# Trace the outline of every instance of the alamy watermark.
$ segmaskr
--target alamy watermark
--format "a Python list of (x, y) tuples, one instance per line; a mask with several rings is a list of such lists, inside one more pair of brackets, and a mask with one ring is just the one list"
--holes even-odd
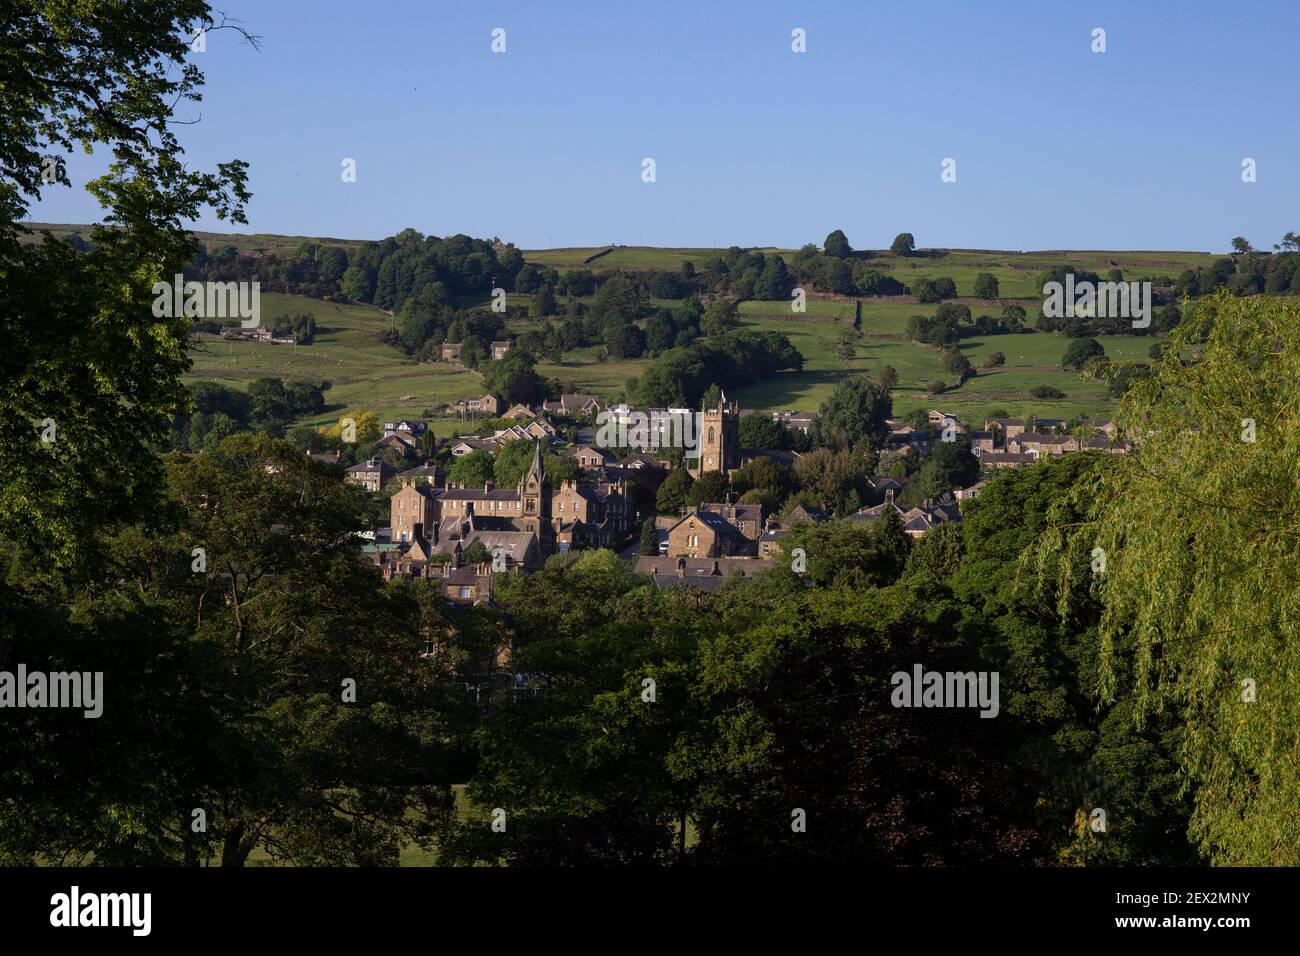
[(153, 315), (158, 318), (183, 317), (205, 319), (240, 318), (242, 328), (249, 329), (260, 327), (260, 281), (207, 282), (185, 281), (183, 274), (176, 274), (171, 283), (160, 281), (153, 285), (152, 292), (155, 297), (152, 308)]
[(151, 931), (151, 892), (106, 893), (82, 892), (78, 885), (72, 885), (68, 893), (57, 893), (51, 896), (50, 925), (57, 928), (98, 927), (115, 927), (130, 928), (134, 936), (148, 936)]
[(652, 450), (662, 448), (680, 448), (685, 450), (685, 458), (698, 458), (703, 414), (685, 409), (654, 409), (648, 413), (632, 410), (622, 406), (601, 411), (595, 416), (598, 429), (595, 444), (602, 448), (628, 448), (642, 450)]
[(1130, 318), (1134, 329), (1148, 328), (1151, 322), (1152, 300), (1151, 281), (1125, 281), (1096, 283), (1086, 280), (1076, 283), (1073, 273), (1067, 273), (1064, 284), (1054, 281), (1046, 282), (1042, 291), (1047, 298), (1043, 305), (1043, 314), (1049, 318), (1095, 317), (1100, 318)]
[(0, 670), (0, 708), (60, 708), (83, 709), (85, 718), (92, 719), (99, 718), (103, 711), (103, 672), (58, 672), (28, 671), (27, 665), (19, 663), (15, 672)]
[(980, 718), (995, 718), (1000, 710), (998, 672), (948, 672), (926, 671), (920, 663), (914, 665), (912, 673), (902, 671), (894, 673), (891, 678), (894, 689), (891, 695), (891, 704), (897, 708), (981, 708)]

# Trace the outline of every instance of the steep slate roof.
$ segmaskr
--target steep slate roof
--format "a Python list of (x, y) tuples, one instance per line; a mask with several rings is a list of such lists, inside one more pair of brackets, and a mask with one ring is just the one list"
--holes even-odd
[(673, 530), (684, 522), (691, 519), (698, 519), (704, 525), (719, 534), (728, 534), (740, 535), (739, 529), (729, 521), (716, 513), (705, 511), (691, 512), (684, 516), (671, 526), (669, 530)]
[(680, 558), (664, 556), (639, 556), (634, 566), (634, 572), (652, 577), (658, 587), (691, 586), (711, 590), (722, 584), (728, 577), (735, 577), (737, 570), (741, 578), (749, 578), (776, 565), (776, 560), (738, 557), (702, 558)]
[(517, 489), (497, 488), (486, 490), (476, 488), (472, 489), (449, 488), (436, 490), (436, 496), (441, 500), (464, 500), (469, 501), (492, 500), (518, 500), (519, 495)]
[(761, 521), (762, 504), (731, 504), (716, 502), (705, 502), (698, 506), (701, 511), (707, 510), (709, 513), (721, 515), (722, 509), (733, 509), (737, 520), (746, 520)]
[(431, 482), (436, 482), (443, 474), (443, 469), (431, 464), (426, 464), (400, 472), (397, 477), (400, 479), (426, 479), (426, 483)]
[(1009, 440), (1017, 443), (1036, 442), (1051, 445), (1061, 445), (1077, 440), (1072, 436), (1046, 433), (1030, 432), (1023, 432)]
[(821, 523), (830, 520), (830, 516), (822, 509), (816, 506), (807, 505), (800, 503), (793, 508), (786, 518), (785, 524), (793, 524), (803, 522)]

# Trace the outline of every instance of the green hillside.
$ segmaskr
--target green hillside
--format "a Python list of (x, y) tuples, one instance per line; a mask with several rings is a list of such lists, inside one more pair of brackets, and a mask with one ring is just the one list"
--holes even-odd
[[(909, 317), (936, 309), (904, 297), (862, 300), (862, 332), (851, 359), (839, 357), (840, 340), (852, 321), (855, 302), (849, 297), (811, 296), (805, 313), (796, 315), (788, 302), (749, 300), (740, 305), (743, 327), (785, 333), (806, 359), (802, 372), (777, 374), (730, 391), (750, 408), (815, 410), (842, 377), (876, 371), (888, 364), (899, 373), (894, 403), (897, 413), (939, 405), (972, 422), (998, 410), (1062, 416), (1106, 413), (1114, 404), (1101, 383), (1086, 381), (1059, 368), (1068, 338), (1040, 333), (966, 339), (960, 347), (980, 373), (938, 399), (929, 395), (933, 382), (954, 380), (940, 365), (939, 351), (910, 341), (905, 332)], [(345, 408), (369, 408), (384, 417), (422, 414), (428, 409), (482, 392), (481, 375), (452, 365), (419, 364), (379, 339), (394, 319), (378, 308), (266, 293), (262, 296), (263, 322), (271, 325), (279, 315), (311, 311), (319, 325), (315, 343), (306, 347), (225, 342), (208, 335), (195, 336), (191, 379), (211, 378), (240, 388), (261, 376), (331, 382), (323, 422)], [(950, 276), (962, 297), (973, 296), (976, 275), (991, 272), (999, 281), (1000, 302), (966, 299), (974, 315), (998, 312), (1004, 301), (1018, 299), (1031, 310), (1039, 273), (1064, 264), (1104, 274), (1118, 268), (1128, 277), (1177, 275), (1187, 268), (1208, 267), (1218, 256), (1204, 252), (1061, 250), (1032, 252), (922, 249), (912, 256), (898, 257), (883, 251), (856, 251), (856, 259), (909, 285), (922, 277)], [(563, 271), (582, 268), (595, 272), (677, 270), (686, 261), (700, 263), (725, 249), (595, 246), (525, 251), (525, 261)], [(614, 400), (626, 397), (627, 380), (639, 376), (650, 360), (601, 361), (596, 347), (571, 351), (558, 363), (542, 362), (538, 371), (566, 386)], [(209, 250), (228, 244), (251, 254), (293, 251), (306, 241), (357, 247), (361, 241), (263, 234), (196, 233)], [(1153, 339), (1120, 336), (1100, 339), (1112, 361), (1144, 359)], [(90, 234), (90, 226), (70, 224), (28, 224), (61, 236)], [(1050, 402), (1030, 397), (1030, 388), (1047, 384), (1064, 391), (1066, 398)], [(982, 367), (994, 350), (1006, 354), (1005, 365), (991, 370)], [(541, 320), (511, 317), (510, 326), (516, 334)], [(511, 294), (511, 306), (531, 306), (532, 296)], [(761, 251), (791, 257), (795, 250), (767, 248)], [(487, 307), (487, 298), (461, 305)], [(456, 430), (456, 423), (446, 422), (439, 430)], [(655, 305), (673, 305), (672, 300), (655, 300)]]

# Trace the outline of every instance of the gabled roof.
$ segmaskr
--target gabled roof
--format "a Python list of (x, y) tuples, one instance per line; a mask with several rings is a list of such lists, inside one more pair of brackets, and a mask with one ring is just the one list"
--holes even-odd
[(705, 511), (696, 511), (684, 516), (671, 526), (670, 532), (685, 522), (693, 519), (719, 534), (739, 534), (739, 530), (732, 523), (716, 513)]
[(399, 472), (398, 477), (403, 478), (417, 479), (424, 478), (430, 481), (435, 481), (442, 476), (444, 470), (434, 464), (426, 464)]
[(686, 579), (698, 579), (712, 577), (720, 579), (738, 572), (741, 577), (749, 577), (775, 566), (776, 560), (742, 557), (692, 558), (649, 555), (638, 557), (633, 568), (635, 573), (648, 575), (679, 578), (678, 571), (682, 570)]
[(705, 502), (698, 505), (699, 511), (722, 515), (729, 510), (736, 515), (735, 520), (745, 520), (762, 521), (762, 504), (733, 504), (717, 502)]
[(1033, 432), (1022, 432), (1010, 441), (1019, 443), (1034, 442), (1044, 444), (1059, 445), (1068, 443), (1076, 440), (1074, 436)]
[(799, 503), (786, 515), (785, 524), (793, 524), (803, 522), (821, 523), (830, 520), (830, 516), (820, 507)]
[(345, 470), (349, 473), (362, 473), (366, 472), (387, 470), (392, 471), (392, 466), (385, 460), (381, 458), (372, 458), (362, 462), (358, 463)]

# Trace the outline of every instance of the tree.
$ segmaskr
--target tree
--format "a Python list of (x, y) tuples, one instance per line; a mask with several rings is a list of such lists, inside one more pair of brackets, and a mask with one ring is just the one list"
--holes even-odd
[(1239, 236), (1232, 239), (1231, 245), (1235, 253), (1242, 255), (1248, 255), (1254, 251), (1250, 243), (1243, 237)]
[[(1178, 719), (1170, 712), (1136, 730), (1132, 694), (1098, 695), (1096, 683), (1101, 608), (1094, 593), (1095, 530), (1086, 518), (1099, 496), (1098, 480), (1117, 460), (1107, 455), (1084, 452), (1045, 460), (1035, 467), (1006, 472), (989, 482), (978, 498), (963, 505), (961, 564), (947, 579), (956, 598), (979, 607), (982, 619), (1006, 640), (1002, 669), (1004, 709), (1025, 719), (1008, 757), (1029, 772), (1039, 833), (1050, 834), (1062, 858), (1079, 862), (1079, 849), (1087, 851), (1087, 862), (1188, 864), (1196, 860), (1184, 837), (1192, 798), (1181, 796), (1176, 754)], [(1087, 808), (1105, 805), (1109, 821), (1105, 839), (1087, 842)], [(1068, 580), (1029, 569), (1054, 570), (1062, 555), (1079, 572)], [(1068, 856), (1061, 836), (1074, 829), (1079, 810), (1084, 810), (1085, 832), (1074, 837)], [(937, 528), (921, 540), (927, 544)], [(1123, 804), (1118, 814), (1110, 806)]]
[(645, 350), (646, 344), (646, 337), (640, 328), (632, 324), (627, 324), (619, 327), (610, 335), (607, 342), (610, 356), (617, 359), (632, 359), (639, 358)]
[(684, 504), (689, 507), (697, 507), (702, 504), (722, 501), (729, 490), (729, 482), (726, 474), (719, 472), (705, 472), (692, 482), (685, 492), (684, 499)]
[[(179, 533), (160, 535), (150, 546), (181, 551), (181, 560), (162, 564), (168, 570), (142, 585), (161, 594), (178, 624), (185, 622), (208, 655), (204, 682), (221, 717), (221, 737), (210, 742), (223, 757), (186, 789), (197, 805), (223, 808), (208, 817), (209, 833), (198, 837), (189, 832), (189, 810), (177, 808), (174, 827), (184, 842), (219, 850), (222, 866), (241, 866), (255, 848), (271, 845), (276, 853), (301, 862), (396, 860), (395, 838), (428, 841), (434, 817), (448, 807), (448, 785), (391, 788), (409, 776), (384, 754), (404, 753), (437, 762), (440, 745), (426, 732), (435, 671), (408, 667), (419, 647), (410, 630), (414, 610), (375, 587), (351, 531), (359, 525), (355, 490), (287, 444), (243, 434), (224, 441), (217, 453), (169, 462), (169, 482), (183, 509)], [(212, 576), (193, 575), (186, 547), (175, 548), (171, 541), (204, 541)], [(355, 704), (340, 689), (345, 675), (357, 675)], [(347, 792), (335, 792), (331, 784), (345, 783)]]
[(999, 292), (999, 281), (992, 273), (981, 273), (976, 276), (974, 287), (974, 292), (977, 297), (987, 300), (997, 299)]
[(694, 483), (694, 477), (683, 467), (679, 467), (672, 470), (660, 486), (656, 495), (656, 509), (659, 514), (675, 515), (685, 506), (687, 493)]
[[(497, 450), (493, 470), (493, 479), (496, 487), (509, 488), (516, 487), (532, 464), (535, 446), (533, 441), (518, 439), (506, 443)], [(564, 481), (577, 480), (578, 468), (574, 458), (556, 455), (545, 449), (542, 455), (543, 470), (554, 488)]]
[(1104, 348), (1094, 339), (1089, 338), (1085, 339), (1080, 338), (1071, 341), (1061, 361), (1062, 368), (1069, 371), (1078, 371), (1091, 359), (1095, 357), (1105, 357)]
[[(506, 696), (483, 717), (480, 735), (483, 757), (467, 790), (467, 812), (443, 833), (439, 848), (448, 863), (504, 861), (510, 865), (665, 865), (674, 861), (675, 827), (690, 791), (676, 786), (667, 769), (669, 755), (692, 710), (687, 704), (682, 669), (701, 627), (687, 624), (672, 631), (657, 622), (659, 602), (651, 588), (612, 552), (588, 552), (516, 579), (493, 591), (528, 639), (512, 654), (512, 665), (546, 676), (547, 691), (520, 707)], [(642, 701), (643, 680), (650, 675), (659, 680), (658, 705), (649, 707)], [(504, 832), (492, 832), (492, 809), (505, 806), (509, 822)]]
[[(344, 412), (334, 425), (322, 429), (322, 433), (329, 439), (354, 441), (359, 445), (364, 445), (382, 438), (382, 428), (374, 411), (362, 411), (350, 410)], [(350, 440), (346, 436), (350, 431), (353, 436)]]
[(957, 293), (955, 282), (949, 277), (920, 278), (912, 285), (912, 292), (917, 301), (923, 303), (938, 303), (945, 299), (956, 297)]
[(905, 488), (900, 497), (901, 503), (911, 506), (919, 505), (926, 499), (937, 499), (957, 488), (967, 487), (978, 480), (980, 472), (979, 460), (970, 451), (969, 445), (965, 442), (942, 442), (937, 442), (912, 480)]
[(282, 381), (277, 378), (260, 378), (250, 384), (247, 392), (251, 407), (253, 422), (259, 429), (278, 436), (292, 416), (290, 411), (289, 398)]
[(482, 449), (477, 449), (456, 459), (450, 468), (449, 477), (453, 483), (462, 484), (467, 488), (482, 488), (494, 479), (495, 471), (495, 463), (492, 454)]
[(1001, 316), (1003, 324), (1008, 332), (1019, 332), (1026, 318), (1026, 312), (1023, 307), (1015, 305), (1008, 305), (1003, 307)]
[(786, 426), (762, 414), (750, 414), (741, 416), (739, 431), (740, 444), (744, 448), (763, 450), (787, 450), (793, 447), (793, 437)]
[(828, 256), (841, 259), (851, 255), (852, 249), (843, 231), (836, 229), (827, 236), (823, 244), (824, 253)]
[(532, 316), (543, 317), (554, 315), (557, 309), (557, 305), (553, 287), (548, 284), (538, 286), (531, 312)]
[(903, 257), (910, 256), (913, 252), (915, 248), (914, 236), (910, 233), (899, 233), (891, 244), (890, 251), (894, 256)]
[(839, 294), (853, 294), (855, 290), (852, 270), (842, 259), (834, 258), (826, 258), (822, 263), (820, 271), (821, 283), (828, 291)]
[(739, 325), (739, 307), (736, 301), (726, 297), (717, 297), (711, 301), (705, 311), (700, 323), (701, 331), (706, 335), (714, 336), (723, 334)]
[[(140, 11), (27, 3), (6, 12), (0, 66), (5, 88), (0, 114), (0, 303), (5, 319), (5, 354), (0, 382), (0, 416), (11, 424), (0, 433), (0, 530), (11, 539), (39, 544), (52, 570), (88, 563), (85, 536), (103, 523), (149, 513), (163, 473), (152, 447), (165, 445), (169, 423), (187, 401), (180, 377), (190, 366), (187, 344), (193, 320), (184, 316), (153, 317), (154, 282), (170, 283), (194, 255), (194, 244), (183, 224), (212, 215), (245, 224), (246, 163), (233, 159), (210, 173), (188, 167), (171, 113), (177, 102), (198, 100), (204, 76), (178, 36), (216, 27), (205, 4), (171, 0)], [(19, 243), (30, 200), (63, 183), (44, 184), (44, 153), (69, 153), (76, 147), (114, 156), (105, 173), (87, 186), (105, 210), (105, 225), (92, 230), (93, 249), (81, 254), (63, 242)]]
[(941, 354), (942, 367), (950, 373), (957, 376), (960, 382), (973, 373), (973, 367), (965, 354), (955, 349)]
[(640, 539), (639, 554), (652, 556), (659, 554), (658, 541), (655, 518), (651, 516), (643, 522)]
[(615, 274), (604, 280), (597, 289), (591, 310), (597, 319), (603, 319), (615, 311), (629, 321), (639, 318), (645, 306), (644, 290), (636, 280), (621, 274)]
[(1002, 366), (1005, 362), (1005, 355), (1000, 351), (995, 351), (989, 355), (985, 362), (985, 366), (991, 368)]
[(524, 404), (533, 405), (544, 399), (548, 391), (545, 379), (535, 371), (535, 361), (533, 357), (519, 350), (512, 349), (500, 361), (490, 362), (482, 372), (485, 391), (503, 398), (508, 404)]
[(360, 302), (369, 302), (373, 294), (374, 285), (372, 275), (365, 269), (355, 265), (347, 268), (342, 275), (340, 286), (343, 295), (349, 299)]
[(596, 282), (594, 274), (590, 270), (582, 269), (575, 269), (566, 273), (561, 277), (559, 289), (566, 295), (579, 297), (593, 294), (596, 288)]
[(858, 489), (859, 485), (865, 477), (860, 471), (847, 450), (833, 451), (827, 448), (818, 448), (798, 458), (795, 464), (795, 474), (801, 489), (814, 497), (821, 507), (831, 511), (840, 511), (844, 497), (850, 492)]
[(784, 261), (780, 256), (769, 256), (754, 287), (753, 294), (755, 298), (766, 300), (783, 300), (788, 298), (793, 284)]
[(886, 365), (881, 368), (877, 375), (877, 380), (881, 387), (887, 391), (891, 390), (897, 386), (898, 380), (897, 372), (891, 365)]
[[(1135, 691), (1134, 726), (1147, 726), (1171, 709), (1182, 729), (1178, 761), (1195, 790), (1190, 835), (1216, 864), (1282, 866), (1300, 863), (1300, 820), (1292, 810), (1300, 801), (1300, 768), (1290, 756), (1300, 747), (1300, 696), (1287, 692), (1300, 665), (1296, 563), (1288, 556), (1296, 522), (1293, 501), (1300, 448), (1294, 384), (1300, 374), (1300, 308), (1284, 299), (1237, 299), (1221, 294), (1198, 305), (1196, 321), (1175, 329), (1169, 351), (1193, 360), (1160, 362), (1150, 378), (1135, 382), (1121, 404), (1116, 422), (1141, 438), (1141, 461), (1116, 458), (1097, 491), (1089, 522), (1077, 542), (1063, 536), (1060, 524), (1044, 535), (1040, 550), (1065, 583), (1096, 588), (1104, 607), (1100, 622), (1103, 695)], [(1249, 507), (1216, 507), (1229, 476), (1235, 487), (1251, 489)], [(1091, 574), (1086, 555), (1105, 554), (1105, 574)], [(1250, 441), (1242, 417), (1254, 421)]]
[(889, 432), (885, 421), (892, 413), (892, 401), (886, 389), (866, 375), (858, 375), (840, 382), (821, 406), (811, 428), (811, 437), (813, 444), (825, 447), (848, 448), (860, 438), (866, 437), (878, 443), (883, 441)]
[(731, 475), (731, 488), (734, 493), (742, 496), (751, 490), (758, 490), (767, 493), (769, 497), (779, 501), (795, 490), (797, 483), (791, 470), (771, 458), (764, 456), (757, 456), (744, 464)]

